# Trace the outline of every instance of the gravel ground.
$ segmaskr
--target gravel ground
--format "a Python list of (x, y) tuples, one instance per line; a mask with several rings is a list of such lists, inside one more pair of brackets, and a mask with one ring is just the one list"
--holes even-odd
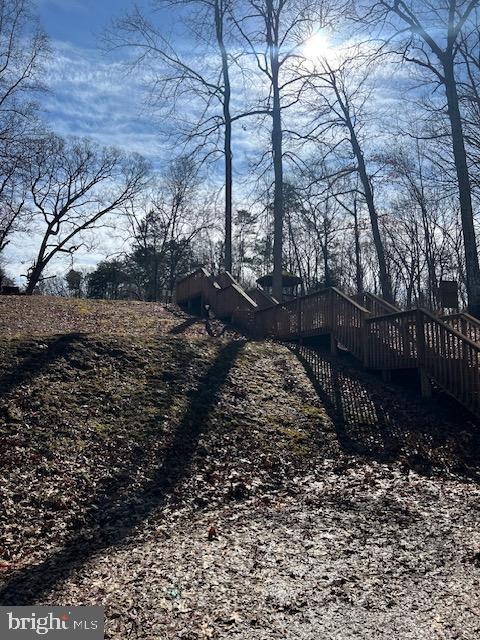
[(107, 617), (106, 638), (116, 639), (348, 639), (475, 639), (480, 637), (480, 505), (478, 423), (439, 394), (428, 404), (412, 393), (362, 372), (349, 358), (334, 358), (309, 346), (298, 349), (267, 342), (250, 342), (231, 331), (218, 340), (207, 335), (202, 324), (174, 309), (150, 304), (14, 298), (0, 300), (0, 392), (1, 477), (0, 603), (105, 604)]

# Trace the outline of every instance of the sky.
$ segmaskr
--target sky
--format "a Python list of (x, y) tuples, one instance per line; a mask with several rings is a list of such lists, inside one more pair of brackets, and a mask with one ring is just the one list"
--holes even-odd
[[(116, 146), (128, 151), (140, 153), (149, 159), (155, 168), (160, 168), (169, 152), (159, 134), (158, 126), (145, 106), (145, 88), (136, 74), (129, 74), (114, 56), (102, 50), (102, 33), (112, 21), (132, 8), (134, 0), (36, 0), (37, 11), (42, 25), (50, 39), (53, 54), (47, 70), (46, 83), (49, 91), (39, 99), (43, 118), (52, 130), (61, 135), (88, 136), (102, 144)], [(22, 285), (26, 280), (21, 277), (33, 259), (35, 247), (38, 243), (38, 236), (29, 237), (20, 235), (13, 240), (6, 253), (9, 273)], [(121, 247), (121, 243), (110, 235), (101, 239), (105, 249), (79, 253), (75, 266), (89, 268)], [(172, 16), (164, 10), (155, 16), (167, 30), (175, 27)], [(52, 265), (54, 271), (65, 271), (68, 267), (65, 260)], [(136, 0), (137, 6), (148, 11), (149, 0)]]
[[(109, 54), (102, 50), (102, 33), (110, 24), (113, 19), (120, 16), (131, 8), (133, 0), (38, 0), (40, 19), (51, 40), (54, 53), (47, 80), (50, 91), (42, 100), (45, 119), (56, 132), (67, 135), (83, 135), (96, 138), (100, 143), (117, 145), (146, 155), (154, 161), (161, 159), (161, 148), (155, 123), (145, 109), (143, 87), (136, 76), (125, 72), (125, 68)], [(159, 19), (167, 21), (169, 17), (163, 14)]]
[[(150, 0), (35, 0), (42, 25), (50, 38), (53, 54), (47, 70), (46, 81), (49, 91), (41, 96), (42, 116), (51, 129), (60, 135), (86, 136), (108, 146), (116, 146), (130, 152), (137, 152), (149, 159), (156, 170), (161, 169), (175, 153), (161, 134), (162, 126), (147, 107), (145, 86), (139, 73), (127, 73), (119, 57), (126, 55), (107, 53), (102, 48), (102, 34), (115, 18), (120, 17), (136, 5), (148, 15), (151, 11)], [(38, 234), (29, 236), (18, 234), (12, 241), (6, 252), (9, 273), (22, 285), (26, 280), (21, 277), (32, 263), (39, 240)], [(125, 246), (119, 235), (99, 231), (96, 238), (96, 249), (78, 251), (73, 265), (77, 268), (92, 268), (102, 259), (119, 253)], [(258, 156), (259, 142), (257, 136), (243, 125), (236, 127), (234, 145), (235, 167), (247, 167), (249, 162)], [(153, 18), (164, 33), (173, 33), (188, 55), (189, 49), (182, 37), (182, 21), (177, 9), (157, 11)], [(64, 273), (71, 267), (70, 258), (52, 261), (49, 272)], [(236, 193), (244, 193), (248, 187), (238, 184)], [(249, 203), (239, 201), (236, 208), (245, 208)], [(244, 181), (250, 180), (249, 173), (245, 172)], [(188, 102), (187, 109), (193, 108)]]

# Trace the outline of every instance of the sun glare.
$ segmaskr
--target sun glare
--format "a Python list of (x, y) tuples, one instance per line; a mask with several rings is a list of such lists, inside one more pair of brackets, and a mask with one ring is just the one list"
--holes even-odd
[(328, 57), (331, 51), (331, 46), (328, 34), (323, 30), (315, 32), (305, 43), (304, 48), (304, 55), (309, 59), (314, 61), (315, 60)]

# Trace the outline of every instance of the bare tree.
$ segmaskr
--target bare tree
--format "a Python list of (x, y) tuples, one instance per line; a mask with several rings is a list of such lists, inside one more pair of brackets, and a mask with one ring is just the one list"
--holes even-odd
[[(228, 49), (228, 28), (227, 17), (233, 0), (156, 0), (155, 4), (159, 6), (187, 7), (195, 13), (189, 35), (203, 43), (202, 51), (193, 52), (186, 56), (179, 53), (161, 30), (143, 16), (138, 9), (116, 22), (107, 37), (110, 46), (116, 48), (127, 48), (138, 52), (133, 66), (148, 66), (153, 75), (151, 89), (153, 106), (165, 110), (165, 104), (170, 105), (169, 114), (171, 118), (175, 109), (182, 111), (182, 124), (177, 123), (184, 142), (193, 146), (195, 152), (200, 153), (205, 160), (218, 155), (219, 133), (223, 139), (221, 143), (224, 162), (224, 214), (225, 218), (224, 249), (224, 268), (232, 272), (232, 230), (233, 174), (232, 133), (233, 121), (239, 118), (231, 115), (231, 67), (232, 57)], [(183, 115), (185, 103), (191, 106), (193, 101), (197, 118), (185, 126)], [(215, 44), (216, 56), (212, 56), (212, 40)]]
[(48, 39), (39, 26), (32, 9), (32, 3), (28, 0), (0, 0), (0, 140), (19, 140), (24, 133), (24, 120), (31, 118), (33, 106), (30, 98), (31, 92), (42, 88), (40, 80), (43, 68), (49, 52)]
[[(368, 170), (365, 149), (365, 142), (372, 130), (365, 125), (373, 118), (371, 113), (374, 103), (374, 88), (369, 78), (373, 70), (373, 62), (370, 56), (364, 53), (361, 46), (348, 46), (338, 50), (334, 60), (330, 61), (327, 56), (319, 56), (315, 62), (315, 68), (309, 80), (310, 88), (312, 93), (306, 107), (308, 114), (304, 130), (299, 138), (308, 144), (319, 144), (326, 158), (344, 155), (343, 168), (337, 169), (328, 177), (329, 189), (335, 193), (337, 182), (353, 171), (357, 172), (361, 187), (361, 194), (367, 206), (378, 265), (380, 283), (383, 297), (393, 303), (392, 286), (381, 228), (371, 172)], [(350, 148), (350, 152), (345, 152), (345, 144)]]
[(447, 112), (451, 130), (452, 148), (458, 185), (464, 245), (468, 298), (470, 311), (480, 317), (480, 271), (473, 216), (471, 181), (467, 158), (463, 121), (461, 112), (456, 67), (463, 32), (479, 7), (479, 0), (392, 0), (375, 0), (371, 2), (362, 2), (366, 10), (362, 17), (363, 21), (370, 25), (381, 26), (388, 40), (389, 46), (402, 56), (403, 60), (413, 64), (429, 73), (431, 78), (444, 89), (447, 105)]
[(98, 148), (87, 140), (64, 140), (54, 135), (50, 135), (37, 142), (32, 155), (29, 171), (29, 202), (39, 226), (41, 240), (35, 260), (28, 271), (26, 293), (32, 294), (47, 266), (54, 257), (61, 253), (72, 255), (84, 244), (83, 233), (98, 227), (104, 217), (110, 213), (117, 213), (143, 190), (146, 183), (148, 168), (144, 159), (137, 155), (127, 156), (112, 148)]
[(363, 195), (358, 187), (358, 174), (353, 181), (351, 176), (347, 176), (341, 180), (339, 185), (335, 180), (335, 185), (332, 187), (333, 197), (344, 211), (351, 217), (352, 221), (351, 225), (353, 233), (353, 248), (355, 271), (354, 280), (356, 293), (361, 295), (364, 291), (364, 270), (362, 258), (362, 247), (361, 242), (362, 220), (361, 216), (362, 204), (361, 199)]
[(235, 7), (233, 18), (246, 48), (246, 52), (251, 55), (258, 70), (267, 80), (267, 96), (260, 99), (259, 113), (267, 113), (271, 118), (271, 152), (273, 165), (274, 183), (273, 213), (274, 223), (273, 269), (273, 296), (281, 302), (282, 296), (284, 204), (284, 136), (283, 111), (297, 104), (301, 96), (302, 84), (309, 72), (305, 65), (306, 60), (303, 47), (315, 30), (324, 25), (326, 20), (326, 3), (307, 0), (246, 0)]
[(145, 286), (147, 298), (158, 301), (161, 291), (166, 292), (166, 298), (171, 299), (177, 278), (184, 275), (181, 270), (186, 258), (192, 251), (192, 245), (201, 234), (212, 227), (210, 208), (202, 199), (199, 193), (200, 182), (199, 167), (191, 157), (181, 156), (171, 161), (155, 188), (153, 195), (147, 194), (146, 204), (143, 210), (136, 205), (129, 207), (130, 234), (133, 240), (133, 252), (130, 256), (144, 273), (146, 282)]
[(48, 39), (41, 29), (33, 12), (33, 5), (27, 0), (0, 0), (0, 253), (7, 245), (13, 232), (24, 230), (29, 218), (28, 212), (25, 208), (25, 197), (22, 173), (28, 158), (28, 141), (37, 125), (35, 117), (35, 106), (32, 100), (35, 91), (42, 90), (41, 79), (44, 66), (49, 53)]
[[(9, 166), (4, 168), (4, 171), (0, 178), (0, 255), (10, 242), (13, 234), (19, 232), (26, 231), (31, 220), (31, 212), (26, 206), (26, 202), (27, 196), (24, 183), (23, 176), (18, 174), (19, 168), (19, 157), (16, 163), (12, 161), (8, 162)], [(23, 158), (20, 165), (23, 167)]]

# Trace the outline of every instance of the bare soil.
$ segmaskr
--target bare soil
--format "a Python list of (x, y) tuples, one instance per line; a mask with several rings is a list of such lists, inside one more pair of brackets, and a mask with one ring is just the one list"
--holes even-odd
[(208, 335), (202, 322), (159, 304), (16, 297), (0, 297), (0, 500), (0, 604), (104, 604), (107, 617), (106, 637), (113, 639), (360, 639), (475, 639), (480, 637), (480, 547), (479, 424), (468, 414), (439, 394), (427, 404), (413, 390), (381, 382), (346, 357), (333, 358), (318, 349), (252, 341), (228, 329), (220, 339)]

